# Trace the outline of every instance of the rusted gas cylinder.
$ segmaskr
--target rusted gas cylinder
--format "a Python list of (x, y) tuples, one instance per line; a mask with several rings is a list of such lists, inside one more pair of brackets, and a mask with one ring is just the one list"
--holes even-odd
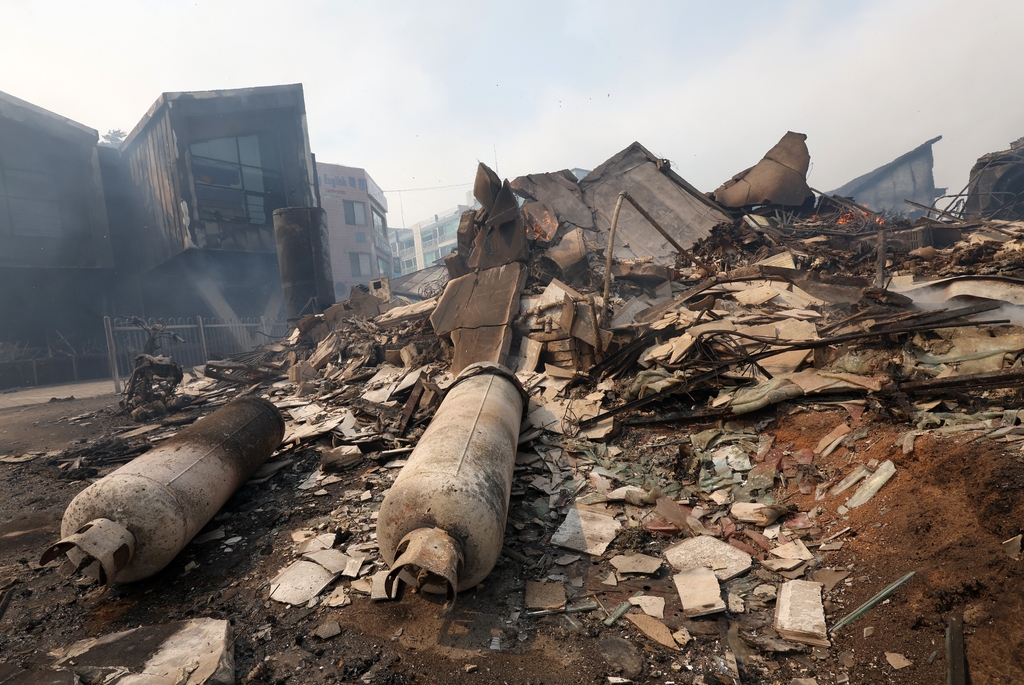
[(514, 375), (505, 367), (492, 363), (475, 363), (465, 369), (450, 388), (407, 463), (386, 494), (378, 515), (377, 532), (382, 556), (391, 567), (385, 586), (390, 596), (397, 576), (414, 582), (426, 591), (447, 593), (450, 607), (456, 592), (478, 585), (492, 571), (501, 551), (525, 395)]
[(41, 559), (42, 565), (64, 553), (81, 568), (98, 560), (101, 579), (107, 583), (127, 583), (144, 579), (162, 570), (211, 519), (238, 488), (260, 467), (281, 443), (285, 427), (280, 411), (269, 401), (248, 397), (236, 399), (83, 490), (67, 507), (61, 525), (62, 540), (46, 550)]

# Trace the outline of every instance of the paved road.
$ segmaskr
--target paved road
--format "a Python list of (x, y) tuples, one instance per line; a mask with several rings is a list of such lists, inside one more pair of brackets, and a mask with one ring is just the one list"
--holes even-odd
[(46, 403), (52, 398), (67, 398), (73, 396), (77, 399), (96, 397), (115, 394), (112, 380), (107, 379), (98, 381), (87, 381), (61, 385), (34, 387), (17, 390), (13, 392), (6, 392), (0, 393), (0, 409)]

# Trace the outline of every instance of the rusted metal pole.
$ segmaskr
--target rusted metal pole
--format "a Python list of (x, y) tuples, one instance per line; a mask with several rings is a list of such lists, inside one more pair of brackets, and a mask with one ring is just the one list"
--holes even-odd
[(43, 565), (65, 553), (80, 569), (99, 561), (100, 578), (105, 583), (126, 583), (144, 579), (162, 570), (211, 519), (238, 488), (242, 486), (282, 442), (285, 426), (280, 412), (270, 401), (246, 396), (233, 401), (198, 421), (163, 443), (83, 490), (68, 506), (63, 517), (61, 529), (62, 539), (44, 552), (39, 563)]
[(377, 526), (381, 555), (391, 568), (385, 585), (388, 596), (393, 596), (394, 582), (399, 579), (419, 586), (423, 591), (448, 594), (447, 612), (454, 604), (456, 592), (476, 586), (491, 572), (501, 552), (525, 394), (511, 372), (500, 365), (486, 362), (469, 365), (452, 385), (436, 413), (380, 507)]
[(197, 316), (197, 325), (201, 349), (204, 365), (209, 359), (204, 324), (201, 316)]
[(881, 289), (885, 287), (886, 246), (885, 230), (883, 229), (878, 231), (877, 238), (877, 259), (876, 264), (875, 287)]
[(108, 363), (116, 394), (121, 394), (121, 384), (117, 367), (117, 359), (116, 350), (110, 317), (104, 315), (104, 325), (106, 340), (108, 351)]
[(949, 616), (947, 627), (945, 647), (947, 664), (947, 685), (967, 685), (967, 667), (963, 627), (963, 617), (960, 613)]
[(614, 242), (616, 233), (618, 220), (623, 200), (628, 196), (625, 190), (619, 193), (614, 209), (606, 252), (605, 277), (600, 320), (600, 325), (604, 325), (609, 307), (610, 286), (611, 276), (611, 267), (613, 259)]

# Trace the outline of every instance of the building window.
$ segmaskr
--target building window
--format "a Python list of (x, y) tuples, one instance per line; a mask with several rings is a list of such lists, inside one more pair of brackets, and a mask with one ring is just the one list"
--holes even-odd
[(405, 259), (402, 266), (403, 271), (407, 272), (416, 271), (416, 260), (414, 256), (413, 258)]
[(388, 261), (378, 255), (377, 260), (379, 275), (382, 277), (386, 277), (389, 271), (388, 265)]
[(385, 218), (379, 213), (375, 209), (371, 208), (371, 213), (374, 231), (386, 240), (388, 239), (386, 223)]
[(442, 255), (440, 250), (435, 250), (424, 254), (424, 260), (426, 265), (433, 265), (437, 260), (441, 259)]
[(55, 178), (54, 174), (38, 171), (3, 168), (0, 174), (0, 228), (9, 225), (12, 235), (45, 238), (60, 238), (63, 232)]
[(366, 232), (355, 232), (356, 242), (362, 244), (366, 244)]
[(282, 175), (273, 161), (276, 157), (266, 136), (250, 135), (214, 139), (195, 142), (190, 145), (199, 216), (204, 220), (265, 224), (270, 223), (273, 210), (286, 205)]
[(362, 226), (366, 226), (366, 218), (365, 203), (358, 201), (354, 201), (344, 200), (344, 206), (345, 220), (348, 225)]
[(353, 277), (372, 277), (371, 255), (368, 253), (358, 253), (352, 252), (350, 256), (351, 269)]
[(450, 236), (455, 234), (457, 230), (457, 223), (446, 223), (440, 225), (437, 230), (439, 238), (442, 238), (446, 236)]

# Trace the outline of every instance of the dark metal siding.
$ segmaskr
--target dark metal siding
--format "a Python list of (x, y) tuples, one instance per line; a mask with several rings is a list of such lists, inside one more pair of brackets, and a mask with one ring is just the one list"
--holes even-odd
[(180, 196), (178, 191), (173, 134), (168, 107), (161, 110), (127, 153), (127, 163), (134, 192), (134, 216), (133, 237), (137, 244), (135, 269), (148, 270), (169, 259), (185, 248), (183, 226), (180, 216)]

